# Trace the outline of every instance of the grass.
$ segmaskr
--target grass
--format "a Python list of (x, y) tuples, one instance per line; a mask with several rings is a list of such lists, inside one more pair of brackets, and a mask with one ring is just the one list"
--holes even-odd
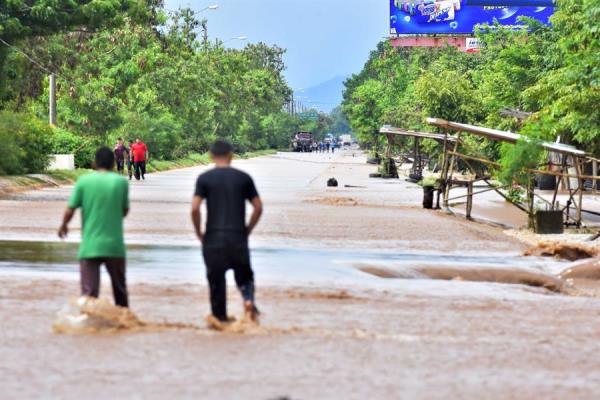
[(76, 169), (74, 170), (59, 170), (47, 171), (46, 174), (54, 180), (60, 182), (65, 182), (67, 183), (76, 181), (80, 176), (90, 173), (93, 170), (87, 169)]
[(240, 154), (236, 154), (236, 158), (243, 159), (247, 159), (276, 154), (278, 150), (272, 149), (268, 149), (264, 150), (260, 150), (251, 152), (242, 153)]
[[(210, 156), (208, 153), (201, 154), (197, 153), (190, 153), (187, 157), (171, 161), (161, 160), (150, 160), (147, 165), (147, 172), (151, 173), (169, 170), (173, 169), (191, 167), (199, 165), (207, 165), (211, 163)], [(247, 159), (269, 155), (276, 154), (278, 150), (267, 149), (269, 150), (262, 150), (238, 154), (234, 155), (236, 159)]]
[(150, 160), (147, 164), (146, 168), (148, 173), (157, 172), (180, 168), (192, 167), (198, 165), (205, 165), (210, 163), (210, 158), (208, 153), (201, 154), (195, 153), (190, 153), (187, 157), (175, 160), (170, 161), (164, 160)]

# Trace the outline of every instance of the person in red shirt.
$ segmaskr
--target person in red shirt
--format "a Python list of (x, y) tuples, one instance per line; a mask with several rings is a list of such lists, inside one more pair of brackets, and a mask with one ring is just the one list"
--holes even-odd
[(147, 147), (140, 138), (136, 138), (136, 143), (131, 146), (131, 151), (134, 164), (135, 177), (137, 181), (141, 179), (145, 180), (146, 166), (146, 162), (148, 158), (148, 151)]

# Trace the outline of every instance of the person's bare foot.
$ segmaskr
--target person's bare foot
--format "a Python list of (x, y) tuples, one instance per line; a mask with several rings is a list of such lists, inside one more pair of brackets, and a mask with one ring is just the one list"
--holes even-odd
[(244, 307), (245, 317), (251, 321), (255, 323), (258, 323), (258, 318), (260, 313), (255, 305), (252, 301), (245, 301), (244, 303)]

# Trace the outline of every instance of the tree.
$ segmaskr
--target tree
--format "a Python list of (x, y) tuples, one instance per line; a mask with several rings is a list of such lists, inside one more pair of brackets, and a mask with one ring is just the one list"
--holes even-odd
[(350, 123), (348, 119), (341, 106), (337, 106), (331, 111), (330, 116), (332, 120), (331, 127), (331, 132), (335, 135), (349, 134), (351, 131)]
[(524, 93), (526, 99), (531, 103), (539, 106), (539, 110), (529, 123), (535, 125), (551, 137), (561, 136), (563, 140), (579, 143), (600, 155), (600, 31), (599, 27), (600, 13), (600, 3), (594, 0), (560, 0), (555, 14), (552, 19), (556, 36), (556, 45), (550, 44), (552, 52), (545, 57), (542, 61), (555, 67), (543, 74), (537, 82)]
[(35, 36), (44, 36), (59, 32), (80, 29), (92, 30), (116, 24), (115, 18), (128, 10), (139, 9), (139, 3), (145, 3), (131, 0), (13, 0), (0, 2), (0, 38), (7, 40), (20, 39)]

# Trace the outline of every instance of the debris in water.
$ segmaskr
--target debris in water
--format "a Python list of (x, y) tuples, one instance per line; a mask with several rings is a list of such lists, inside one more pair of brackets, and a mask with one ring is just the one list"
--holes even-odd
[(338, 181), (334, 178), (330, 178), (327, 182), (327, 186), (330, 187), (338, 187)]
[(577, 243), (543, 242), (534, 247), (524, 252), (524, 256), (554, 257), (571, 261), (576, 261), (578, 260), (592, 258), (598, 255), (598, 250), (592, 247)]
[(142, 321), (127, 308), (119, 307), (112, 304), (107, 299), (99, 299), (88, 297), (80, 297), (70, 301), (58, 312), (57, 317), (53, 325), (53, 329), (55, 333), (69, 334), (84, 334), (110, 332), (139, 329), (146, 326), (146, 323)]

